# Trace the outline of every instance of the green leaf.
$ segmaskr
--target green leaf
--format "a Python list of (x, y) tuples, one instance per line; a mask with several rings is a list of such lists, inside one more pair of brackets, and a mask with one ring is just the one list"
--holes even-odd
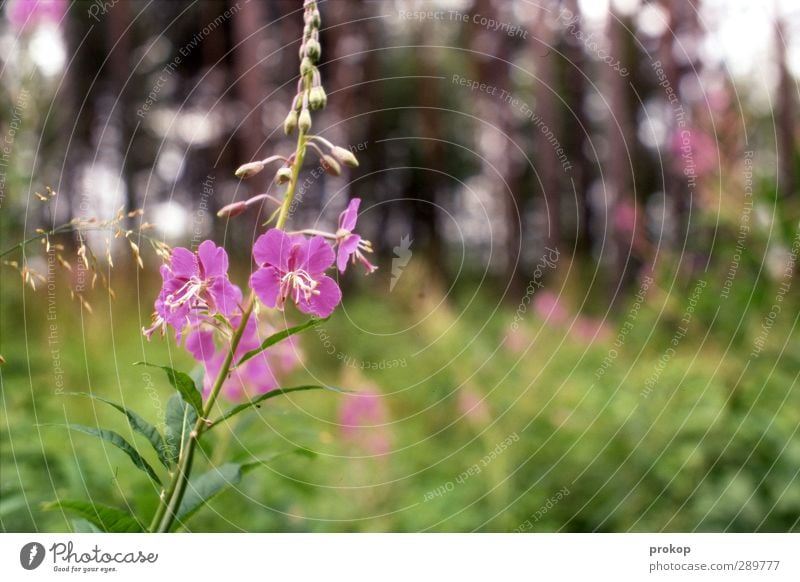
[(187, 486), (185, 494), (176, 514), (176, 520), (181, 521), (186, 520), (204, 504), (221, 491), (229, 486), (236, 485), (241, 481), (242, 473), (242, 465), (235, 463), (226, 463), (190, 480)]
[(330, 316), (322, 319), (313, 318), (302, 324), (292, 327), (286, 329), (276, 333), (266, 338), (258, 348), (245, 353), (236, 365), (237, 367), (246, 361), (254, 357), (272, 346), (293, 335), (320, 324), (328, 320)]
[(173, 394), (167, 402), (165, 412), (165, 437), (166, 455), (173, 463), (178, 460), (180, 452), (187, 441), (191, 432), (193, 429), (198, 417), (195, 409), (188, 404), (179, 394)]
[(272, 454), (262, 459), (246, 463), (226, 463), (192, 479), (188, 483), (184, 497), (176, 513), (176, 521), (183, 522), (187, 520), (199, 509), (213, 497), (228, 487), (239, 484), (244, 474), (256, 468), (267, 465), (271, 461), (279, 457), (295, 453), (313, 457), (315, 454), (307, 449), (300, 448)]
[(95, 436), (110, 443), (126, 453), (133, 463), (147, 474), (153, 480), (161, 486), (161, 481), (152, 467), (127, 440), (114, 431), (77, 424), (45, 424), (44, 426), (60, 427), (90, 435)]
[(142, 525), (132, 516), (128, 513), (115, 508), (79, 500), (60, 500), (43, 504), (42, 509), (46, 511), (63, 511), (70, 512), (79, 516), (97, 527), (104, 532), (129, 533), (139, 533), (144, 531)]
[(102, 533), (102, 530), (92, 523), (85, 519), (82, 518), (72, 519), (73, 533)]
[(199, 416), (203, 414), (203, 407), (202, 396), (191, 377), (185, 373), (177, 371), (170, 367), (151, 364), (144, 362), (137, 362), (133, 365), (142, 365), (159, 368), (166, 372), (169, 382), (181, 395), (186, 402), (192, 406)]
[(325, 389), (337, 392), (342, 392), (344, 391), (331, 387), (316, 385), (305, 385), (301, 386), (272, 390), (253, 399), (245, 403), (236, 406), (227, 411), (219, 418), (209, 425), (210, 428), (234, 416), (239, 413), (252, 407), (259, 407), (261, 403), (269, 399), (294, 392)]
[(88, 393), (72, 393), (72, 395), (86, 396), (95, 400), (101, 401), (115, 408), (126, 416), (132, 429), (147, 438), (158, 456), (159, 461), (168, 469), (172, 466), (171, 461), (166, 453), (166, 445), (162, 436), (156, 428), (136, 413), (131, 410), (103, 397)]

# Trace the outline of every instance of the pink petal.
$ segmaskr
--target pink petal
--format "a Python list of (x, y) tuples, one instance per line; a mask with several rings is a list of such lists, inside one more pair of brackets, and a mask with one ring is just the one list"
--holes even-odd
[(204, 278), (208, 278), (222, 276), (226, 276), (228, 269), (228, 257), (224, 248), (215, 246), (214, 241), (206, 240), (198, 247), (198, 253), (200, 264), (202, 265)]
[(352, 198), (346, 210), (341, 213), (339, 219), (339, 228), (347, 230), (352, 232), (355, 227), (357, 221), (358, 211), (361, 200), (358, 198)]
[(205, 362), (211, 359), (215, 353), (214, 334), (210, 331), (195, 330), (188, 334), (186, 340), (186, 348), (197, 361)]
[(311, 274), (323, 273), (334, 263), (335, 254), (333, 250), (323, 237), (319, 236), (313, 236), (301, 250), (300, 257), (303, 267), (298, 266), (298, 268), (304, 268)]
[(318, 285), (316, 289), (320, 293), (311, 296), (311, 300), (307, 301), (303, 297), (297, 307), (305, 313), (316, 315), (320, 317), (325, 317), (329, 316), (340, 302), (342, 297), (341, 291), (334, 280), (326, 276), (322, 276), (318, 281)]
[(217, 277), (214, 281), (209, 290), (214, 300), (217, 311), (227, 316), (232, 314), (238, 307), (242, 300), (242, 294), (238, 287), (234, 285), (225, 277)]
[(194, 254), (187, 249), (182, 247), (177, 247), (173, 249), (171, 256), (171, 269), (174, 276), (188, 279), (197, 274), (198, 270), (197, 260)]
[(286, 233), (281, 230), (273, 228), (258, 238), (253, 248), (253, 256), (259, 266), (274, 266), (284, 273), (288, 270), (288, 259), (293, 245), (293, 241)]
[(337, 265), (338, 269), (341, 273), (345, 272), (348, 261), (351, 255), (357, 250), (361, 237), (358, 235), (350, 235), (340, 242), (338, 250)]
[(275, 308), (280, 290), (280, 276), (277, 270), (271, 266), (259, 269), (251, 275), (250, 282), (250, 286), (264, 305), (270, 308)]

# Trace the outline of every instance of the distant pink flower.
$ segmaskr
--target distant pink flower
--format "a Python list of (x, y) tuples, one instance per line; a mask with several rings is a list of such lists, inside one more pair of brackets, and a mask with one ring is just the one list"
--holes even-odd
[(574, 338), (584, 343), (589, 343), (602, 342), (610, 338), (612, 334), (605, 322), (601, 320), (587, 317), (579, 316), (573, 323), (570, 330)]
[(466, 419), (470, 423), (476, 425), (485, 425), (491, 418), (491, 414), (488, 405), (482, 395), (472, 389), (467, 387), (460, 390), (458, 394), (458, 407), (459, 411)]
[(6, 17), (13, 26), (18, 29), (30, 27), (46, 22), (60, 23), (63, 19), (66, 12), (67, 4), (66, 0), (10, 0), (6, 5)]
[(201, 321), (218, 313), (227, 317), (233, 314), (242, 299), (241, 291), (229, 281), (227, 273), (228, 267), (228, 257), (224, 249), (215, 245), (212, 241), (206, 240), (199, 247), (196, 255), (187, 249), (179, 247), (172, 250), (170, 265), (162, 265), (160, 271), (163, 281), (162, 288), (155, 304), (155, 314), (152, 326), (143, 332), (149, 338), (157, 329), (165, 330), (168, 325), (175, 329), (177, 341), (180, 341), (184, 328), (190, 325), (195, 326)]
[(508, 333), (505, 344), (506, 348), (513, 353), (521, 353), (527, 349), (532, 343), (526, 330), (522, 326), (512, 327)]
[(568, 311), (562, 304), (558, 296), (551, 292), (547, 291), (541, 291), (534, 296), (534, 307), (537, 314), (548, 323), (557, 324), (561, 324), (565, 322), (568, 317)]
[(718, 154), (716, 142), (712, 137), (696, 128), (688, 128), (680, 130), (676, 130), (672, 137), (671, 145), (678, 167), (687, 177), (698, 176), (703, 176), (714, 170), (718, 163)]
[[(624, 235), (629, 235), (633, 233), (636, 227), (637, 219), (637, 210), (635, 204), (625, 201), (620, 201), (615, 207), (613, 216), (615, 225), (617, 231)], [(641, 222), (642, 218), (638, 217)]]
[(338, 252), (336, 263), (339, 271), (344, 273), (351, 256), (353, 265), (357, 260), (363, 264), (370, 274), (378, 268), (368, 261), (362, 252), (372, 252), (369, 242), (353, 232), (357, 222), (358, 210), (361, 200), (357, 198), (353, 198), (346, 209), (340, 214), (336, 237)]
[(345, 395), (339, 411), (339, 421), (343, 436), (346, 440), (363, 447), (373, 455), (383, 455), (388, 453), (391, 447), (391, 437), (387, 425), (388, 415), (382, 394), (372, 387), (358, 393)]
[(268, 307), (283, 310), (286, 300), (291, 298), (302, 312), (323, 317), (329, 316), (341, 300), (341, 292), (335, 281), (323, 273), (332, 266), (334, 259), (334, 251), (320, 235), (308, 239), (301, 235), (290, 236), (281, 230), (273, 228), (258, 238), (253, 248), (253, 255), (260, 268), (250, 277), (250, 286), (262, 302)]

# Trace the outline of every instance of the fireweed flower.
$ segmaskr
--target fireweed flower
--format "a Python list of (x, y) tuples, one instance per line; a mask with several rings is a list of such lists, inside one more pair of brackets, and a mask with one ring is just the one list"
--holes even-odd
[(334, 251), (321, 236), (314, 236), (309, 239), (301, 235), (291, 236), (278, 229), (272, 229), (258, 238), (253, 248), (253, 255), (260, 268), (250, 277), (250, 286), (262, 302), (268, 307), (283, 310), (286, 300), (291, 299), (302, 312), (323, 317), (329, 316), (341, 300), (341, 292), (335, 281), (324, 274), (334, 263)]
[[(279, 387), (275, 371), (286, 373), (292, 370), (299, 361), (296, 343), (294, 337), (287, 340), (233, 368), (222, 385), (222, 393), (229, 399), (234, 401), (268, 392)], [(219, 348), (215, 345), (213, 330), (195, 329), (187, 335), (186, 348), (205, 370), (203, 391), (206, 396), (211, 392), (215, 380), (219, 374), (230, 347), (228, 342), (224, 342)], [(249, 351), (258, 348), (261, 342), (256, 320), (248, 319), (242, 338), (235, 353), (234, 362)], [(236, 315), (231, 320), (232, 326), (237, 327), (241, 321), (241, 315)], [(275, 330), (271, 328), (263, 330), (270, 336)]]
[(179, 247), (172, 250), (170, 265), (162, 265), (160, 270), (163, 281), (162, 288), (155, 303), (155, 312), (152, 326), (142, 331), (148, 338), (159, 328), (163, 333), (168, 325), (174, 327), (176, 334), (176, 340), (180, 342), (183, 331), (187, 326), (197, 326), (202, 321), (219, 314), (228, 317), (237, 309), (242, 297), (241, 291), (229, 281), (227, 273), (228, 269), (228, 255), (222, 247), (217, 247), (211, 240), (206, 240), (199, 247), (196, 255), (187, 249)]
[(339, 217), (338, 229), (336, 233), (336, 242), (338, 250), (337, 261), (337, 266), (340, 272), (344, 273), (349, 259), (351, 258), (354, 265), (356, 260), (363, 264), (370, 274), (378, 268), (368, 261), (361, 251), (372, 252), (371, 244), (360, 236), (353, 233), (357, 222), (358, 210), (361, 200), (354, 197)]
[(375, 456), (387, 455), (391, 449), (392, 436), (389, 426), (389, 414), (382, 394), (372, 386), (369, 386), (355, 394), (349, 394), (344, 397), (339, 410), (339, 423), (343, 439)]

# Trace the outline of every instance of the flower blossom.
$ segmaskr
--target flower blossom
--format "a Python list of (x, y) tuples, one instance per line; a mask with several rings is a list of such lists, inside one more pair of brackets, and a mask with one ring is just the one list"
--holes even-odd
[(199, 247), (196, 255), (187, 249), (179, 247), (172, 250), (170, 265), (162, 265), (160, 271), (163, 281), (162, 288), (156, 301), (152, 326), (142, 331), (148, 338), (159, 328), (163, 333), (168, 325), (172, 326), (176, 333), (176, 339), (179, 343), (186, 325), (197, 326), (202, 321), (218, 314), (228, 317), (236, 310), (242, 298), (241, 291), (229, 281), (227, 273), (228, 267), (228, 255), (222, 247), (217, 247), (211, 240), (206, 240)]
[(262, 302), (268, 307), (283, 310), (286, 300), (291, 299), (302, 312), (323, 317), (329, 316), (341, 300), (341, 292), (335, 281), (324, 274), (334, 263), (334, 251), (322, 236), (305, 237), (301, 235), (290, 236), (281, 230), (273, 228), (258, 238), (253, 248), (253, 255), (260, 268), (251, 275), (250, 286)]
[(346, 209), (340, 214), (336, 239), (338, 249), (337, 266), (340, 272), (344, 273), (349, 259), (352, 257), (352, 264), (357, 260), (363, 264), (370, 274), (378, 268), (368, 261), (362, 251), (372, 253), (371, 243), (353, 232), (357, 222), (358, 210), (361, 200), (357, 198), (353, 198)]
[[(295, 367), (299, 360), (295, 338), (287, 339), (232, 369), (228, 376), (223, 382), (221, 391), (227, 398), (234, 401), (268, 392), (279, 387), (275, 372), (288, 372)], [(187, 335), (186, 348), (205, 369), (203, 391), (205, 396), (210, 393), (217, 378), (230, 348), (227, 343), (217, 349), (214, 340), (214, 331), (197, 328)], [(234, 355), (234, 364), (249, 351), (259, 347), (262, 340), (259, 336), (256, 318), (250, 318), (247, 322), (241, 339)], [(241, 322), (241, 315), (235, 315), (230, 322), (235, 329)], [(276, 331), (270, 328), (265, 330), (267, 337)]]

